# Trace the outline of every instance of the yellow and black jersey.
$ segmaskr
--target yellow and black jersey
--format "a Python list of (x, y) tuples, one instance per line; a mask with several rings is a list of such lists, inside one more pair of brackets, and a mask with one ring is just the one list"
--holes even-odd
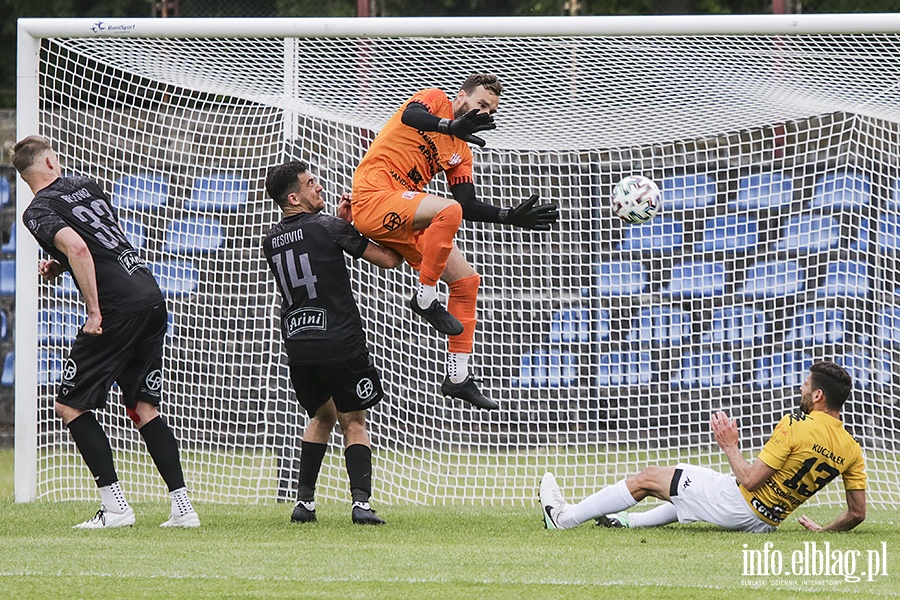
[(841, 421), (823, 412), (813, 411), (808, 415), (800, 413), (787, 415), (782, 418), (758, 456), (765, 464), (776, 470), (775, 474), (754, 492), (750, 492), (741, 485), (740, 490), (745, 499), (765, 522), (777, 526), (795, 509), (835, 478), (842, 475), (845, 490), (864, 490), (866, 486), (866, 467), (861, 448), (854, 438), (845, 430)]

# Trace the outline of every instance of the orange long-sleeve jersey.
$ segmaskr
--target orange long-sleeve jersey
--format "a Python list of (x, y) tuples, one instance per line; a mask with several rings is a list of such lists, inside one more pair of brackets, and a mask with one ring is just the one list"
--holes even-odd
[(473, 155), (467, 143), (450, 135), (433, 132), (419, 131), (402, 123), (402, 113), (411, 102), (423, 103), (431, 113), (441, 118), (453, 119), (452, 105), (446, 94), (441, 89), (429, 88), (418, 92), (406, 101), (381, 130), (366, 153), (355, 172), (353, 181), (354, 201), (358, 193), (368, 190), (381, 190), (394, 189), (420, 192), (439, 172), (445, 172), (449, 186), (472, 181)]

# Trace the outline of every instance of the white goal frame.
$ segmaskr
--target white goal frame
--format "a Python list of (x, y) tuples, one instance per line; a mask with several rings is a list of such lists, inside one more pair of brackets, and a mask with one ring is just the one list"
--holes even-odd
[[(19, 19), (17, 47), (17, 138), (39, 132), (39, 59), (41, 40), (48, 37), (169, 38), (198, 38), (227, 37), (244, 38), (381, 37), (439, 38), (445, 37), (566, 36), (660, 36), (840, 34), (900, 33), (900, 14), (825, 15), (643, 16), (609, 17), (554, 17), (412, 18), (146, 19), (113, 18), (99, 19)], [(39, 247), (30, 235), (18, 235), (16, 241), (15, 388), (15, 501), (32, 502), (37, 495), (37, 465), (38, 435), (37, 425), (38, 351), (38, 278), (36, 268)], [(20, 224), (22, 213), (32, 198), (29, 188), (18, 178), (16, 220)], [(285, 57), (286, 81), (291, 70), (290, 47), (286, 44)]]

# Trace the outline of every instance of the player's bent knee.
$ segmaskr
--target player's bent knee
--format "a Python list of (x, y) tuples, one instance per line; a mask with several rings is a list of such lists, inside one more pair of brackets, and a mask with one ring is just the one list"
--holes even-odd
[(461, 205), (454, 201), (436, 214), (432, 220), (432, 224), (433, 224), (439, 221), (444, 223), (448, 226), (458, 229), (462, 222), (463, 216), (463, 210)]
[(139, 428), (148, 423), (160, 415), (158, 408), (154, 405), (145, 402), (137, 401), (134, 408), (126, 408), (126, 413), (133, 422)]
[(343, 431), (346, 432), (355, 429), (365, 429), (366, 417), (366, 411), (364, 410), (345, 413), (338, 413), (338, 420)]
[(337, 418), (335, 414), (326, 412), (327, 413), (318, 413), (310, 419), (308, 427), (317, 427), (321, 429), (330, 430), (334, 427), (337, 422)]
[(66, 425), (83, 414), (88, 411), (74, 408), (57, 402), (54, 406), (55, 412), (58, 417), (62, 419)]
[(651, 492), (667, 489), (674, 473), (674, 467), (667, 467), (651, 466), (644, 469), (632, 479), (635, 485), (646, 491)]
[(459, 279), (448, 284), (451, 296), (474, 300), (477, 298), (478, 290), (480, 286), (480, 275), (476, 273), (470, 276)]

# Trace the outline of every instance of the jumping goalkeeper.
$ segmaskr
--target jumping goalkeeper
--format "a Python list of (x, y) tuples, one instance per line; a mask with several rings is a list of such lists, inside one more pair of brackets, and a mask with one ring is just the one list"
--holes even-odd
[[(353, 175), (352, 218), (355, 226), (365, 236), (400, 253), (411, 267), (419, 272), (419, 287), (409, 301), (410, 308), (429, 322), (436, 330), (449, 336), (447, 375), (441, 387), (443, 393), (485, 409), (497, 409), (499, 404), (483, 395), (470, 372), (469, 366), (476, 322), (476, 306), (480, 277), (455, 244), (454, 239), (462, 220), (508, 224), (532, 230), (547, 231), (559, 219), (557, 204), (537, 205), (537, 194), (513, 208), (500, 208), (477, 200), (473, 180), (473, 155), (468, 143), (485, 146), (485, 140), (473, 134), (496, 128), (493, 119), (503, 87), (496, 76), (478, 73), (468, 77), (453, 98), (436, 88), (420, 90), (406, 101), (381, 130)], [(422, 191), (439, 172), (444, 172), (453, 198), (438, 196)], [(449, 286), (449, 300), (446, 310), (437, 297), (437, 282), (440, 278)]]

